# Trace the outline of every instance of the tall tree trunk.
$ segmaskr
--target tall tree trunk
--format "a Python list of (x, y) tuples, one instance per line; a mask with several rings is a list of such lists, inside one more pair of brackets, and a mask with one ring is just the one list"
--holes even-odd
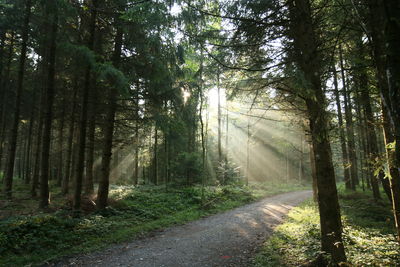
[(218, 118), (217, 117), (218, 123), (218, 165), (220, 165), (222, 161), (222, 131), (221, 126), (222, 128), (222, 124), (221, 120), (222, 120), (221, 108), (220, 83), (220, 75), (219, 70), (218, 68), (217, 75), (217, 80), (218, 106), (218, 110), (217, 114)]
[[(117, 105), (118, 90), (115, 86), (111, 85), (109, 89), (108, 94), (109, 105), (107, 108), (105, 121), (104, 128), (104, 141), (102, 151), (101, 171), (100, 176), (97, 198), (97, 206), (99, 210), (103, 209), (107, 206), (109, 189), (109, 185), (110, 163), (112, 154), (112, 150), (114, 127), (114, 122)], [(122, 48), (123, 35), (122, 26), (119, 17), (118, 13), (115, 19), (116, 31), (115, 39), (114, 50), (112, 61), (115, 68), (119, 68)]]
[[(155, 128), (154, 145), (153, 153), (154, 164), (153, 168), (154, 174), (154, 184), (157, 185), (158, 185), (158, 134), (157, 121), (155, 124)], [(188, 183), (189, 185), (190, 181), (190, 177), (191, 176), (187, 175)]]
[(72, 160), (73, 154), (74, 128), (75, 130), (75, 114), (77, 107), (77, 101), (78, 83), (78, 79), (77, 75), (76, 75), (73, 88), (72, 107), (71, 113), (71, 117), (68, 130), (67, 151), (66, 160), (65, 173), (62, 179), (61, 187), (61, 191), (62, 195), (66, 195), (68, 193), (69, 189), (69, 185), (71, 173), (71, 171), (73, 168)]
[(229, 169), (228, 162), (228, 157), (229, 133), (229, 122), (228, 103), (227, 96), (225, 93), (225, 99), (226, 117), (225, 115), (226, 120), (225, 125), (226, 126), (225, 133), (225, 140), (224, 159), (224, 174), (223, 183), (224, 185), (227, 181), (228, 177), (228, 167)]
[(136, 185), (138, 184), (139, 174), (139, 135), (139, 126), (138, 119), (139, 119), (138, 117), (135, 123), (135, 139), (134, 164), (134, 178), (133, 182), (135, 186)]
[(62, 96), (63, 100), (61, 104), (62, 105), (62, 109), (59, 123), (58, 136), (58, 146), (57, 144), (58, 150), (58, 157), (57, 176), (57, 186), (61, 186), (63, 174), (64, 164), (63, 159), (64, 161), (63, 153), (64, 135), (65, 117), (66, 103), (65, 99), (65, 95)]
[(318, 195), (317, 176), (316, 171), (315, 160), (314, 151), (312, 147), (312, 142), (311, 140), (309, 144), (310, 156), (310, 164), (312, 180), (313, 198), (314, 202), (317, 203), (318, 203)]
[(37, 194), (37, 190), (39, 182), (40, 166), (41, 153), (42, 143), (43, 125), (44, 119), (44, 88), (42, 88), (41, 91), (40, 104), (38, 113), (39, 115), (37, 126), (36, 143), (36, 150), (34, 153), (34, 160), (33, 171), (31, 189), (31, 196), (36, 198)]
[(25, 184), (29, 184), (31, 180), (32, 173), (30, 172), (32, 171), (31, 164), (31, 155), (33, 134), (33, 128), (35, 121), (35, 117), (36, 111), (35, 113), (36, 103), (36, 90), (34, 90), (33, 97), (32, 96), (33, 102), (31, 110), (31, 115), (29, 120), (28, 137), (28, 141), (26, 151), (26, 155), (25, 174), (26, 172), (25, 180)]
[(48, 46), (49, 46), (48, 65), (48, 76), (46, 90), (44, 90), (45, 97), (44, 120), (43, 137), (41, 154), (40, 192), (39, 208), (44, 208), (48, 207), (49, 201), (49, 190), (48, 186), (49, 174), (49, 161), (51, 137), (51, 131), (53, 115), (52, 109), (54, 98), (55, 69), (56, 51), (56, 41), (58, 22), (57, 7), (52, 0), (47, 0), (46, 6), (47, 18), (50, 18), (48, 27), (50, 34)]
[(385, 138), (386, 155), (389, 167), (390, 178), (384, 179), (389, 181), (391, 196), (392, 208), (396, 227), (397, 231), (397, 238), (400, 243), (400, 182), (399, 184), (400, 178), (400, 173), (398, 168), (393, 164), (394, 160), (394, 151), (390, 150), (388, 147), (389, 144), (394, 142), (395, 138), (391, 127), (390, 128), (390, 123), (388, 119), (388, 113), (384, 105), (382, 105), (383, 113), (382, 111), (383, 118), (384, 140)]
[(299, 177), (299, 182), (302, 182), (304, 179), (304, 144), (303, 135), (301, 135), (300, 138), (300, 151), (299, 168), (299, 174), (298, 179)]
[(31, 13), (32, 0), (26, 0), (25, 9), (25, 14), (22, 32), (21, 54), (20, 54), (18, 74), (17, 81), (16, 96), (15, 101), (15, 109), (14, 116), (11, 129), (11, 134), (9, 144), (8, 156), (5, 176), (4, 179), (4, 184), (3, 191), (7, 198), (12, 198), (12, 187), (14, 172), (14, 167), (17, 144), (18, 134), (18, 130), (20, 119), (21, 103), (21, 99), (23, 87), (23, 83), (25, 71), (25, 66), (27, 50), (28, 39), (29, 33), (29, 25)]
[(353, 125), (352, 106), (351, 102), (350, 91), (347, 85), (345, 72), (342, 52), (342, 48), (340, 47), (339, 51), (341, 71), (342, 84), (342, 88), (344, 100), (345, 115), (346, 121), (347, 134), (348, 146), (348, 156), (350, 165), (350, 169), (351, 189), (355, 191), (357, 184), (358, 186), (357, 160), (355, 146), (354, 130)]
[[(7, 124), (6, 115), (7, 117), (6, 107), (8, 96), (7, 91), (9, 83), (11, 65), (14, 53), (14, 32), (12, 32), (9, 42), (8, 49), (8, 57), (5, 70), (4, 77), (0, 84), (2, 90), (0, 91), (2, 99), (0, 97), (1, 102), (0, 109), (0, 170), (3, 170), (2, 166), (3, 160), (4, 143), (5, 143)], [(3, 73), (0, 73), (0, 77), (1, 75)]]
[[(368, 157), (370, 162), (376, 158), (379, 154), (376, 134), (375, 131), (375, 125), (374, 118), (371, 106), (371, 102), (367, 87), (366, 86), (366, 80), (364, 81), (365, 85), (360, 88), (361, 92), (360, 96), (361, 98), (361, 102), (364, 108), (365, 117), (367, 122), (367, 128), (366, 126), (367, 136), (367, 142), (369, 154)], [(371, 183), (373, 195), (376, 200), (381, 198), (379, 190), (379, 185), (376, 177), (371, 177)], [(367, 79), (365, 76), (361, 79)], [(381, 173), (378, 175), (382, 175)]]
[[(86, 68), (85, 75), (85, 79), (82, 97), (80, 115), (79, 129), (78, 142), (78, 147), (77, 164), (75, 170), (75, 177), (73, 203), (73, 208), (76, 212), (79, 211), (81, 204), (82, 184), (84, 167), (85, 154), (86, 146), (87, 128), (88, 106), (88, 102), (90, 86), (92, 68), (89, 62)], [(88, 48), (93, 52), (95, 37), (96, 27), (98, 10), (99, 4), (99, 0), (92, 0), (90, 5), (91, 15), (89, 27), (89, 33)]]
[[(384, 4), (387, 21), (385, 32), (385, 42), (387, 49), (387, 70), (388, 90), (390, 101), (389, 116), (393, 116), (391, 121), (394, 131), (395, 146), (394, 165), (400, 173), (400, 92), (400, 35), (399, 37), (400, 29), (400, 4), (398, 0), (384, 0)], [(397, 177), (392, 177), (391, 181), (391, 185), (393, 196), (394, 216), (396, 221), (397, 235), (398, 240), (400, 243), (400, 200), (399, 187), (400, 181), (395, 178)]]
[[(374, 130), (375, 128), (375, 122), (374, 115), (372, 111), (370, 95), (368, 93), (368, 75), (365, 69), (360, 69), (360, 86), (362, 91), (362, 102), (364, 105), (365, 115), (367, 123), (367, 131), (371, 131), (370, 137), (373, 143), (370, 149), (376, 149), (376, 151), (372, 150), (371, 152), (371, 156), (375, 157), (380, 154), (379, 147), (384, 146), (378, 143), (378, 139)], [(383, 170), (378, 175), (378, 176), (382, 184), (384, 190), (389, 200), (393, 199), (392, 198), (389, 179), (385, 179)], [(361, 56), (364, 50), (361, 38), (359, 41), (360, 51)], [(371, 179), (375, 180), (375, 176)]]
[[(4, 68), (3, 61), (5, 49), (6, 34), (5, 30), (0, 30), (0, 99), (2, 99), (3, 101), (5, 89), (3, 86), (3, 70)], [(1, 127), (3, 121), (1, 115), (3, 114), (4, 106), (0, 106), (0, 125)]]
[(88, 132), (87, 143), (86, 162), (86, 166), (85, 189), (85, 193), (90, 194), (94, 192), (93, 177), (94, 177), (93, 172), (94, 159), (95, 137), (96, 122), (96, 118), (95, 113), (96, 115), (97, 90), (95, 84), (93, 80), (93, 84), (91, 87), (91, 100), (89, 103), (89, 114), (90, 118), (88, 121)]
[[(5, 48), (6, 34), (5, 30), (0, 31), (0, 172), (2, 169), (1, 170), (2, 163), (2, 153), (3, 135), (4, 131), (3, 130), (3, 125), (5, 118), (3, 115), (3, 112), (5, 108), (5, 100), (6, 98), (5, 93), (6, 91), (4, 86), (3, 85), (3, 68), (4, 70), (3, 60), (5, 52)], [(10, 57), (12, 54), (11, 52)]]
[(140, 142), (139, 131), (139, 120), (140, 116), (139, 107), (139, 93), (140, 85), (138, 81), (136, 84), (136, 91), (135, 108), (136, 115), (135, 128), (135, 134), (134, 139), (135, 137), (134, 144), (135, 142), (134, 153), (134, 177), (133, 181), (134, 185), (138, 185), (139, 175), (139, 146)]
[(362, 186), (362, 190), (365, 191), (365, 178), (370, 181), (370, 178), (366, 177), (366, 175), (370, 175), (370, 173), (366, 173), (363, 167), (367, 165), (367, 163), (365, 159), (367, 154), (366, 134), (365, 119), (363, 115), (362, 108), (362, 107), (359, 90), (355, 90), (355, 108), (358, 119), (358, 125), (357, 130), (358, 128), (359, 152), (360, 171)]
[(247, 187), (249, 183), (250, 173), (250, 140), (251, 136), (250, 131), (250, 118), (248, 115), (247, 122), (247, 134), (246, 151), (246, 185)]
[(340, 140), (342, 152), (342, 162), (344, 170), (344, 178), (346, 189), (351, 189), (351, 184), (349, 168), (349, 164), (348, 157), (346, 140), (343, 122), (342, 110), (341, 108), (339, 92), (337, 78), (337, 76), (335, 68), (333, 68), (333, 72), (335, 95), (336, 104), (338, 113), (339, 133)]
[(318, 193), (318, 203), (320, 216), (321, 232), (321, 241), (322, 249), (331, 254), (332, 260), (336, 263), (345, 262), (346, 258), (342, 238), (342, 228), (339, 205), (335, 180), (335, 175), (331, 155), (331, 150), (328, 132), (328, 115), (326, 109), (326, 99), (322, 88), (320, 56), (318, 52), (316, 36), (313, 26), (312, 14), (310, 4), (308, 0), (289, 0), (289, 10), (291, 22), (290, 28), (294, 41), (295, 59), (303, 73), (312, 94), (305, 97), (310, 126), (311, 136), (315, 158)]

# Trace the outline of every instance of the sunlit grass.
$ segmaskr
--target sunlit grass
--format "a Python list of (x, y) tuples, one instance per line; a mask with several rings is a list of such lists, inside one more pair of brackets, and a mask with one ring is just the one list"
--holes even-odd
[(13, 216), (0, 222), (0, 266), (24, 266), (28, 264), (35, 265), (67, 255), (88, 252), (116, 243), (133, 239), (150, 231), (167, 227), (176, 224), (180, 224), (222, 211), (234, 208), (253, 201), (265, 196), (305, 188), (301, 186), (272, 184), (252, 184), (248, 187), (235, 185), (223, 186), (209, 186), (205, 188), (203, 203), (201, 194), (202, 190), (200, 186), (176, 188), (169, 188), (167, 192), (164, 186), (144, 186), (140, 187), (112, 185), (110, 190), (111, 202), (111, 207), (102, 212), (95, 212), (80, 218), (73, 218), (70, 210), (60, 209), (50, 214), (37, 213), (32, 216)]
[[(391, 220), (390, 204), (386, 202), (375, 203), (370, 194), (356, 193), (341, 193), (341, 200), (343, 227), (343, 239), (345, 244), (348, 261), (354, 266), (399, 266), (400, 262), (400, 249), (398, 244), (395, 239), (393, 224)], [(285, 223), (277, 227), (275, 233), (266, 243), (262, 250), (255, 259), (254, 266), (297, 266), (315, 261), (321, 253), (320, 250), (320, 241), (319, 218), (318, 211), (314, 203), (310, 200), (299, 207), (295, 208), (289, 212), (288, 217)]]

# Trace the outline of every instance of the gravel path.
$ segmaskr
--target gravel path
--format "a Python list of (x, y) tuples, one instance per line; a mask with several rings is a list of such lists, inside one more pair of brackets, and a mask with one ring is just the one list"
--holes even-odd
[(112, 246), (105, 250), (69, 259), (50, 266), (102, 266), (106, 267), (117, 266), (154, 267), (167, 266), (171, 267), (188, 266), (192, 267), (221, 266), (248, 266), (253, 254), (271, 234), (275, 226), (281, 223), (289, 210), (311, 196), (311, 191), (297, 191), (278, 195), (222, 213), (208, 217), (179, 226), (172, 227), (156, 233), (150, 237), (122, 244)]

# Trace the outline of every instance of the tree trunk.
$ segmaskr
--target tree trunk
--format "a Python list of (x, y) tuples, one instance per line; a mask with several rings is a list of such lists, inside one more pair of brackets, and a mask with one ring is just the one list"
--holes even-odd
[(41, 153), (41, 162), (40, 185), (40, 195), (39, 208), (44, 208), (48, 207), (49, 201), (49, 190), (48, 186), (49, 176), (49, 160), (51, 136), (51, 131), (53, 114), (52, 110), (54, 98), (55, 69), (56, 51), (56, 40), (58, 23), (57, 10), (57, 6), (50, 0), (47, 1), (46, 6), (47, 18), (50, 19), (48, 27), (50, 34), (48, 46), (49, 48), (48, 63), (48, 77), (46, 89), (44, 91), (45, 97), (44, 120), (43, 137)]
[(11, 134), (9, 144), (8, 156), (5, 176), (3, 181), (4, 183), (3, 191), (7, 198), (12, 198), (12, 187), (14, 172), (14, 167), (17, 144), (19, 121), (20, 123), (21, 100), (25, 70), (25, 66), (27, 50), (29, 31), (29, 26), (31, 11), (32, 0), (27, 0), (25, 6), (25, 14), (23, 27), (22, 32), (21, 55), (20, 53), (19, 66), (17, 80), (16, 96), (15, 101), (15, 109), (14, 116), (11, 129)]
[(246, 185), (247, 187), (249, 183), (250, 173), (250, 141), (251, 137), (250, 130), (250, 118), (248, 115), (247, 122), (247, 134), (246, 151)]
[(342, 162), (344, 170), (344, 180), (346, 188), (347, 189), (351, 189), (351, 184), (348, 158), (347, 147), (345, 133), (344, 129), (342, 112), (341, 107), (339, 93), (337, 78), (337, 76), (335, 68), (333, 68), (334, 87), (335, 91), (335, 97), (338, 114), (339, 132), (341, 146), (342, 152)]
[(311, 140), (309, 144), (310, 156), (310, 164), (312, 180), (313, 198), (314, 202), (317, 203), (318, 203), (318, 192), (316, 171), (315, 160), (314, 152), (312, 147), (312, 143)]
[(357, 164), (357, 160), (355, 148), (354, 130), (353, 125), (352, 106), (351, 102), (350, 91), (347, 87), (346, 77), (344, 67), (342, 52), (342, 48), (340, 47), (339, 51), (341, 71), (342, 84), (342, 88), (344, 100), (345, 115), (346, 121), (347, 134), (348, 146), (348, 156), (350, 165), (350, 169), (351, 189), (355, 190), (358, 183)]
[(66, 195), (68, 193), (69, 189), (69, 185), (71, 173), (71, 171), (73, 168), (72, 162), (73, 152), (74, 131), (75, 127), (75, 114), (77, 107), (77, 103), (78, 81), (77, 75), (76, 75), (73, 88), (72, 106), (71, 115), (71, 119), (69, 124), (68, 133), (67, 148), (66, 163), (65, 170), (65, 174), (63, 177), (61, 185), (61, 191), (62, 195)]
[(88, 121), (88, 134), (87, 143), (86, 162), (85, 193), (90, 194), (94, 192), (93, 177), (94, 154), (95, 142), (96, 117), (97, 90), (93, 80), (93, 84), (91, 87), (91, 100), (89, 103), (89, 114), (90, 118)]
[(28, 137), (28, 141), (26, 150), (26, 154), (25, 173), (26, 173), (25, 180), (25, 184), (29, 184), (31, 180), (31, 174), (32, 176), (31, 169), (32, 171), (31, 164), (31, 155), (33, 134), (33, 128), (35, 120), (36, 96), (36, 90), (34, 90), (33, 97), (32, 96), (33, 102), (33, 103), (31, 111), (31, 115), (29, 120)]
[[(100, 176), (97, 198), (97, 206), (99, 210), (104, 209), (107, 205), (109, 189), (109, 184), (110, 164), (112, 153), (112, 148), (114, 128), (114, 121), (117, 104), (118, 90), (115, 86), (111, 85), (109, 89), (108, 94), (109, 105), (107, 108), (105, 121), (104, 128), (104, 141), (102, 151), (101, 171)], [(119, 14), (115, 19), (116, 29), (115, 42), (114, 47), (114, 51), (112, 61), (115, 68), (118, 68), (120, 64), (120, 59), (122, 48), (123, 35), (122, 28), (120, 24)]]
[[(74, 187), (75, 187), (73, 199), (73, 208), (75, 212), (79, 211), (81, 204), (82, 185), (84, 166), (85, 154), (86, 146), (87, 128), (88, 106), (88, 102), (90, 86), (92, 68), (89, 62), (86, 68), (85, 75), (85, 79), (82, 98), (81, 103), (80, 118), (79, 127), (78, 144), (78, 148), (77, 163), (75, 171), (75, 180)], [(89, 29), (89, 33), (88, 48), (93, 52), (94, 45), (96, 28), (98, 8), (99, 4), (99, 0), (93, 0), (90, 6), (91, 14)]]
[(138, 184), (139, 174), (139, 137), (139, 126), (138, 119), (140, 118), (137, 118), (137, 120), (135, 123), (135, 139), (134, 164), (134, 177), (133, 181), (134, 185), (136, 185)]
[[(385, 42), (387, 49), (387, 70), (388, 90), (390, 101), (389, 116), (393, 116), (391, 121), (394, 130), (395, 142), (394, 165), (400, 173), (400, 92), (400, 38), (399, 34), (400, 30), (400, 5), (398, 0), (384, 0), (384, 5), (387, 21), (385, 32)], [(396, 226), (398, 234), (397, 238), (400, 243), (400, 196), (398, 188), (399, 188), (400, 181), (393, 177), (391, 180), (391, 185), (393, 196), (394, 215), (396, 222)]]
[[(359, 148), (360, 146), (359, 153), (360, 171), (362, 186), (362, 190), (365, 191), (365, 177), (371, 173), (365, 172), (363, 166), (364, 166), (368, 165), (365, 159), (366, 159), (367, 151), (366, 137), (365, 116), (363, 116), (362, 107), (359, 90), (355, 90), (355, 106), (356, 112), (358, 119), (358, 132)], [(370, 181), (370, 178), (367, 176), (367, 181)]]
[[(374, 160), (379, 154), (376, 134), (375, 131), (375, 124), (372, 110), (370, 97), (368, 91), (368, 87), (367, 89), (365, 85), (360, 88), (361, 92), (360, 96), (361, 98), (361, 102), (364, 108), (365, 117), (367, 124), (366, 130), (367, 132), (367, 144), (369, 148), (369, 153), (368, 157), (370, 162)], [(374, 199), (377, 200), (381, 198), (379, 190), (379, 185), (376, 177), (371, 176), (371, 183)], [(367, 79), (365, 76), (361, 79)], [(378, 174), (382, 176), (382, 173)]]
[[(154, 184), (157, 185), (158, 185), (158, 134), (157, 121), (155, 124), (155, 128), (154, 145), (153, 153), (154, 160), (154, 164), (153, 168), (154, 174)], [(190, 181), (189, 182), (190, 177), (189, 174), (187, 177), (188, 181), (188, 185)]]
[(44, 119), (44, 88), (42, 88), (41, 93), (39, 111), (38, 110), (39, 116), (37, 128), (36, 143), (36, 150), (34, 154), (34, 161), (33, 172), (31, 188), (31, 196), (36, 198), (37, 194), (37, 190), (39, 182), (40, 166), (41, 153), (42, 143), (43, 125)]
[[(356, 61), (356, 66), (357, 71), (355, 73), (356, 83), (359, 88), (360, 92), (360, 104), (363, 106), (366, 125), (367, 136), (367, 140), (369, 148), (369, 161), (372, 162), (381, 154), (379, 150), (380, 144), (378, 144), (378, 140), (377, 136), (375, 132), (375, 120), (374, 115), (372, 109), (368, 79), (368, 75), (366, 67)], [(365, 62), (365, 50), (361, 34), (356, 41), (357, 49), (356, 51), (359, 56), (361, 60), (358, 62)], [(388, 179), (384, 179), (384, 174), (382, 170), (378, 175), (378, 176), (381, 181), (386, 194), (387, 194), (389, 199), (391, 199), (390, 187)], [(375, 200), (380, 198), (378, 181), (376, 179), (378, 178), (371, 175), (371, 183)], [(370, 167), (373, 169), (374, 165)]]
[(65, 108), (66, 103), (65, 98), (65, 92), (63, 96), (62, 95), (63, 100), (61, 104), (62, 106), (62, 110), (59, 123), (58, 136), (58, 146), (57, 144), (58, 150), (58, 157), (57, 178), (57, 186), (61, 186), (63, 174), (63, 168), (64, 164), (63, 159), (64, 159), (63, 154), (64, 134), (65, 114), (66, 106)]
[(139, 145), (140, 141), (139, 134), (139, 120), (140, 116), (139, 107), (139, 93), (140, 85), (138, 81), (136, 84), (136, 94), (135, 105), (136, 111), (135, 109), (136, 114), (135, 129), (135, 134), (134, 138), (135, 138), (134, 144), (135, 142), (134, 153), (134, 177), (133, 181), (134, 185), (138, 185), (139, 175)]
[(395, 139), (393, 133), (393, 132), (388, 119), (388, 113), (384, 105), (382, 105), (383, 113), (382, 111), (383, 117), (383, 123), (384, 135), (386, 151), (386, 156), (388, 161), (390, 178), (384, 179), (389, 181), (391, 196), (392, 208), (396, 227), (397, 231), (397, 238), (400, 243), (400, 173), (398, 168), (394, 164), (394, 151), (392, 151), (388, 148), (388, 144), (393, 143)]
[[(3, 31), (0, 34), (0, 38), (1, 42), (0, 47), (0, 172), (2, 169), (2, 156), (4, 135), (5, 127), (5, 118), (4, 114), (6, 99), (6, 90), (4, 84), (5, 86), (3, 75), (3, 71), (4, 67), (3, 65), (3, 61), (5, 50), (6, 33), (7, 32)], [(9, 58), (11, 58), (13, 53), (9, 53)], [(10, 63), (12, 62), (9, 59)]]
[(295, 59), (303, 73), (308, 86), (312, 93), (305, 97), (310, 126), (311, 136), (315, 158), (316, 173), (318, 192), (318, 201), (320, 217), (321, 231), (321, 241), (322, 249), (331, 254), (332, 260), (336, 263), (345, 262), (346, 258), (342, 238), (342, 228), (339, 205), (335, 180), (335, 175), (331, 155), (331, 150), (328, 132), (328, 115), (326, 109), (326, 99), (322, 88), (321, 75), (321, 67), (320, 56), (318, 52), (316, 36), (313, 26), (312, 14), (310, 4), (308, 0), (291, 0), (289, 3), (289, 10), (291, 22), (291, 31), (294, 41)]
[(220, 86), (220, 75), (219, 70), (218, 68), (217, 75), (217, 81), (218, 99), (218, 110), (217, 114), (218, 118), (217, 117), (218, 123), (218, 165), (219, 167), (222, 162), (222, 128), (221, 130), (222, 124), (221, 120), (222, 118), (221, 109), (221, 105)]
[(9, 84), (11, 65), (14, 53), (13, 54), (14, 46), (14, 32), (12, 32), (11, 35), (9, 43), (8, 52), (8, 57), (3, 81), (1, 85), (3, 89), (3, 95), (2, 104), (0, 108), (1, 114), (1, 120), (2, 122), (0, 130), (0, 166), (0, 170), (4, 170), (1, 167), (2, 167), (2, 163), (4, 147), (5, 140), (6, 136), (7, 122), (6, 120), (7, 112), (5, 112), (8, 95), (7, 94), (7, 88)]

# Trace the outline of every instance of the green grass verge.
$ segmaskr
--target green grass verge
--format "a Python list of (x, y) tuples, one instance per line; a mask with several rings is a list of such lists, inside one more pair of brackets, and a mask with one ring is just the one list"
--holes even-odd
[[(384, 201), (376, 203), (373, 199), (370, 193), (355, 192), (341, 192), (340, 197), (343, 225), (343, 239), (345, 244), (347, 257), (349, 262), (349, 266), (400, 266), (400, 248), (395, 239), (390, 205), (388, 201)], [(298, 207), (291, 210), (285, 223), (277, 227), (273, 235), (266, 243), (258, 255), (254, 258), (254, 266), (300, 266), (306, 264), (310, 264), (306, 266), (317, 266), (311, 264), (321, 255), (320, 248), (320, 238), (319, 217), (317, 207), (310, 199)]]
[(235, 185), (218, 187), (206, 187), (202, 206), (202, 190), (199, 186), (176, 189), (169, 188), (167, 192), (165, 187), (144, 186), (137, 188), (126, 186), (113, 186), (111, 190), (111, 206), (102, 212), (95, 212), (79, 218), (73, 218), (70, 210), (60, 209), (53, 213), (46, 213), (31, 215), (12, 216), (0, 221), (0, 266), (22, 266), (29, 265), (33, 266), (65, 256), (93, 251), (107, 246), (113, 243), (117, 243), (133, 239), (151, 231), (186, 222), (252, 202), (260, 198), (280, 193), (310, 188), (309, 186), (299, 185), (284, 185), (275, 183), (244, 186)]

